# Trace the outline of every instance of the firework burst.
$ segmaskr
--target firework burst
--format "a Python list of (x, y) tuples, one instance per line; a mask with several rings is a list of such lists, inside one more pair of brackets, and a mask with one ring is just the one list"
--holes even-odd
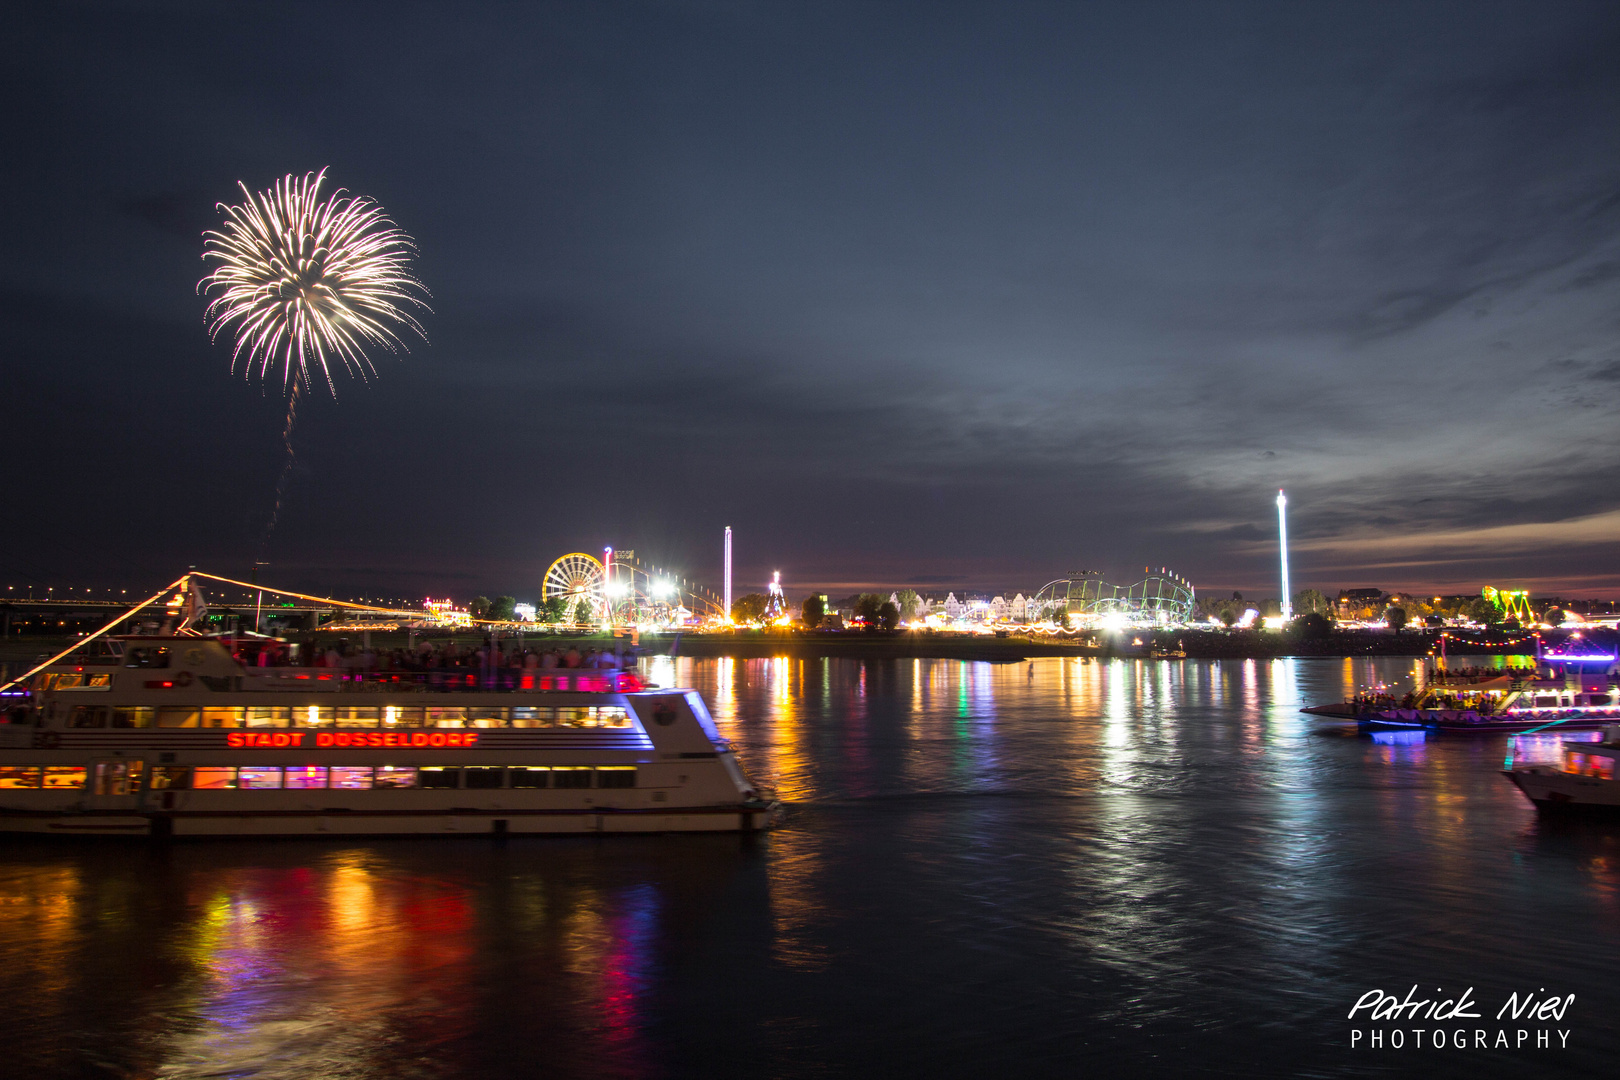
[(290, 175), (256, 196), (240, 182), (245, 201), (240, 205), (218, 204), (226, 219), (220, 229), (206, 232), (204, 258), (219, 262), (199, 284), (199, 290), (214, 297), (205, 312), (212, 338), (228, 331), (236, 336), (231, 366), (267, 381), (275, 370), (294, 398), (317, 367), (335, 397), (334, 365), (365, 381), (377, 373), (365, 349), (376, 345), (393, 352), (406, 347), (398, 332), (404, 327), (427, 340), (411, 309), (428, 307), (417, 294), (428, 294), (409, 267), (415, 244), (374, 201), (337, 190), (321, 198), (325, 170), (298, 178)]

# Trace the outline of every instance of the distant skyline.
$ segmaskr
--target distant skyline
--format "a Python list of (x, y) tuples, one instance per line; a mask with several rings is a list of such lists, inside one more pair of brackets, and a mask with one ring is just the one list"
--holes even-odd
[[(612, 5), (31, 5), (14, 15), (5, 51), (7, 218), (0, 228), (0, 343), (10, 504), (0, 567), (5, 583), (161, 584), (191, 565), (240, 576), (258, 559), (287, 587), (413, 595), (533, 591), (556, 555), (614, 544), (718, 587), (723, 526), (735, 528), (737, 592), (756, 591), (779, 569), (791, 594), (875, 587), (994, 592), (1093, 568), (1123, 584), (1143, 565), (1171, 567), (1203, 590), (1277, 596), (1275, 490), (1287, 488), (1293, 587), (1463, 593), (1487, 584), (1576, 597), (1620, 597), (1620, 9), (1611, 4), (734, 4), (699, 1)], [(271, 550), (258, 550), (277, 477), (283, 401), (231, 374), (229, 348), (204, 331), (202, 232), (220, 223), (214, 203), (325, 166), (332, 184), (375, 199), (419, 244), (429, 342), (300, 410), (299, 459)]]

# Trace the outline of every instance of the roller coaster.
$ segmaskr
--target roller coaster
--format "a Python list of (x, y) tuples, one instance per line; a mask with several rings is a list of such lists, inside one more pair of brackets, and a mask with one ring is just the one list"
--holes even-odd
[(1123, 586), (1108, 584), (1097, 571), (1075, 571), (1070, 576), (1051, 581), (1036, 593), (1030, 604), (1030, 620), (1034, 622), (1059, 620), (1065, 617), (1074, 621), (1098, 623), (1115, 620), (1134, 625), (1174, 625), (1194, 622), (1196, 599), (1193, 585), (1167, 568), (1144, 568), (1145, 577), (1134, 584)]

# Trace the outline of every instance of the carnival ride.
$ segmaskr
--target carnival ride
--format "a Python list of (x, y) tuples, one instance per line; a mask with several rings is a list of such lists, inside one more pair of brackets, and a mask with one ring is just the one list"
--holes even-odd
[(723, 601), (711, 591), (669, 571), (641, 563), (633, 551), (605, 549), (602, 559), (580, 551), (561, 556), (549, 566), (542, 580), (542, 598), (547, 601), (561, 597), (572, 609), (582, 601), (589, 608), (590, 620), (625, 626), (676, 626), (690, 623), (723, 621), (724, 613)]
[(1144, 567), (1144, 579), (1126, 587), (1106, 583), (1096, 571), (1073, 572), (1070, 576), (1051, 581), (1035, 594), (1029, 605), (1030, 622), (1057, 621), (1067, 618), (1084, 622), (1102, 623), (1114, 621), (1131, 625), (1172, 625), (1194, 623), (1196, 599), (1194, 585), (1162, 566), (1156, 571)]

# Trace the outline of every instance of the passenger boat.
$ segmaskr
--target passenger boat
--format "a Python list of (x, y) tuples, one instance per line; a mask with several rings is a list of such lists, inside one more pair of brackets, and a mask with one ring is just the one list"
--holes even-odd
[(1592, 652), (1538, 651), (1535, 671), (1450, 673), (1442, 669), (1434, 673), (1422, 689), (1399, 698), (1386, 692), (1362, 694), (1348, 702), (1305, 708), (1306, 713), (1354, 720), (1365, 731), (1420, 730), (1469, 733), (1517, 733), (1555, 724), (1566, 730), (1595, 730), (1620, 719), (1620, 689), (1615, 655)]
[(331, 667), (254, 665), (253, 642), (179, 633), (102, 638), (31, 673), (26, 683), (10, 687), (0, 711), (0, 831), (71, 836), (315, 836), (661, 832), (758, 830), (777, 822), (780, 806), (751, 782), (696, 690), (645, 687), (633, 672), (617, 670), (484, 671), (462, 668), (427, 671), (354, 671)]
[(1515, 768), (1510, 761), (1503, 772), (1540, 811), (1561, 813), (1620, 814), (1620, 782), (1615, 779), (1615, 764), (1620, 755), (1620, 725), (1605, 725), (1599, 742), (1564, 742), (1562, 760), (1557, 767), (1534, 765)]

